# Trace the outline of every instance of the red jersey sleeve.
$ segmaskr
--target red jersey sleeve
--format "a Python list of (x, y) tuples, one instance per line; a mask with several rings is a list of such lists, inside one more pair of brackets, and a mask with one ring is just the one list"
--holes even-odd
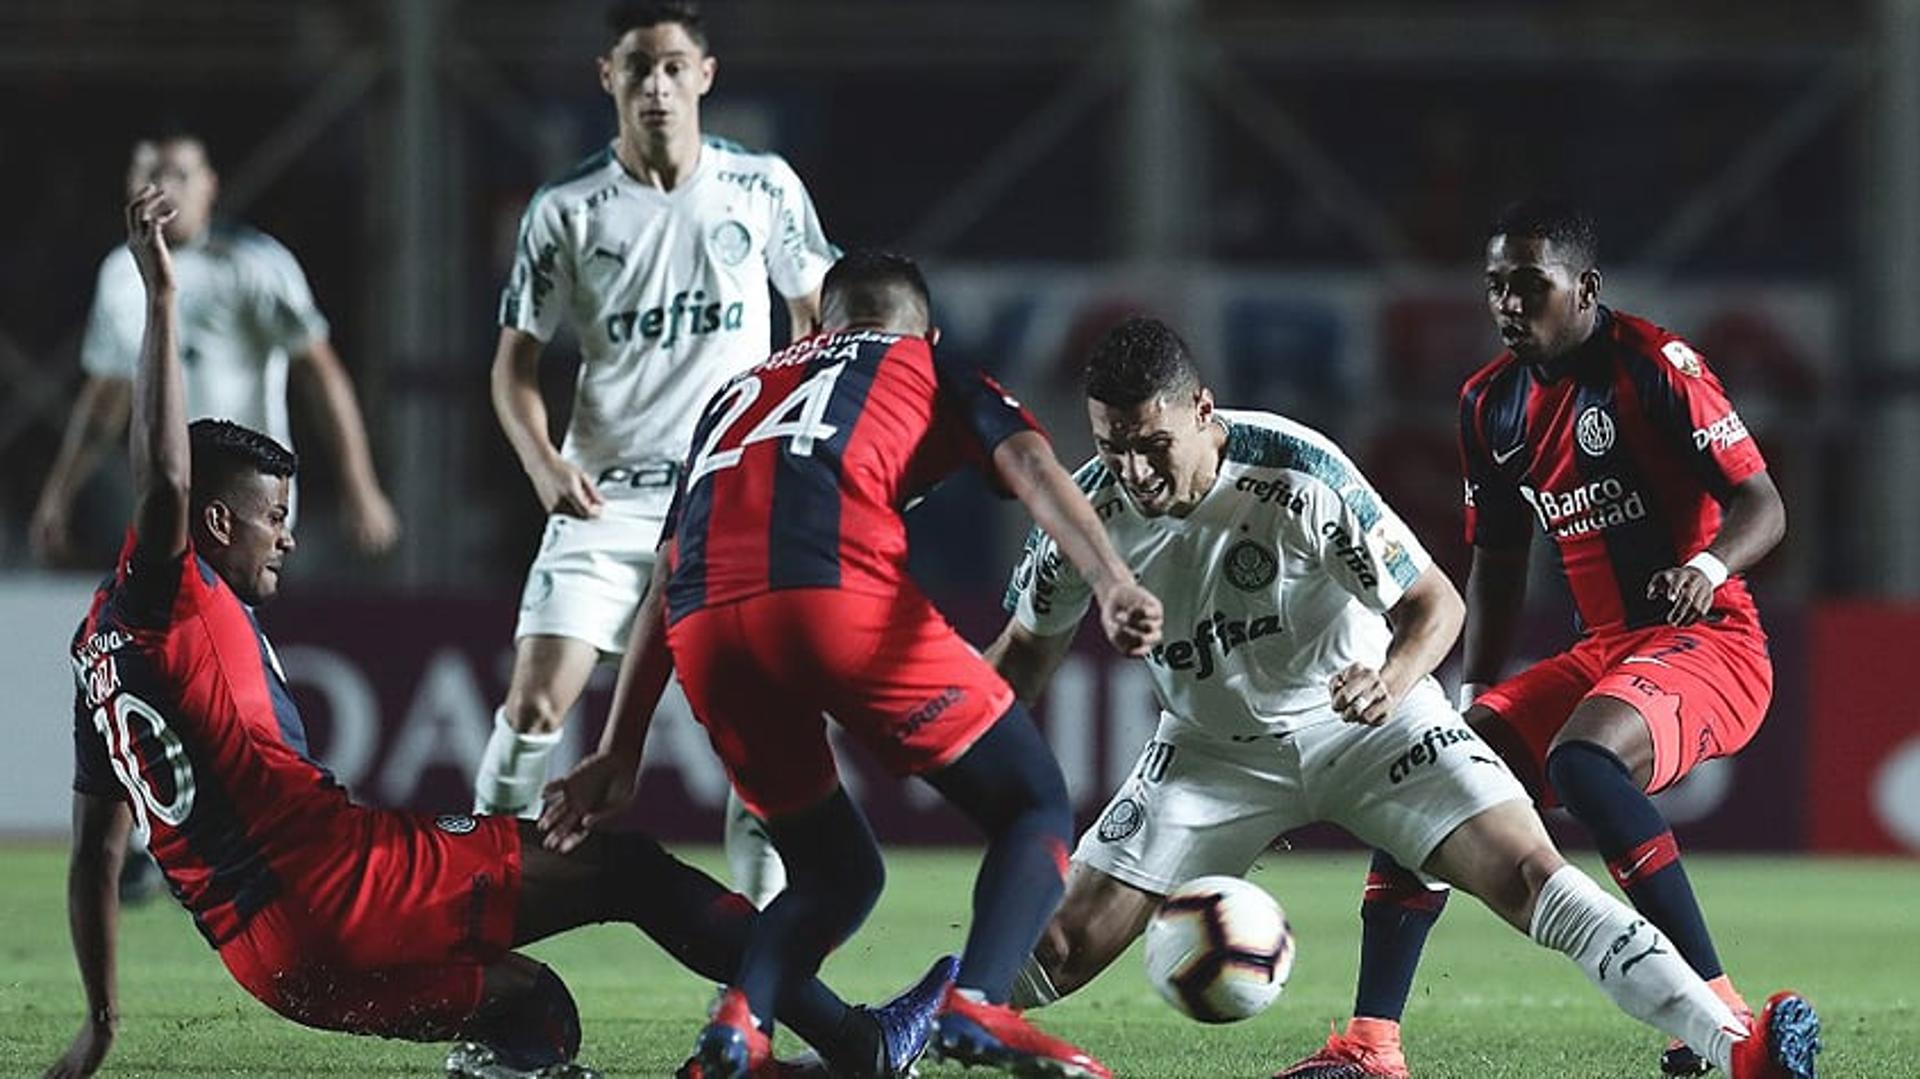
[[(1534, 520), (1513, 479), (1502, 475), (1500, 464), (1514, 461), (1498, 462), (1489, 448), (1485, 416), (1491, 380), (1479, 375), (1464, 384), (1460, 398), (1459, 445), (1462, 464), (1465, 538), (1471, 545), (1489, 547), (1525, 547), (1530, 540)], [(1508, 435), (1516, 440), (1524, 437), (1524, 422)], [(1526, 450), (1515, 451), (1512, 445), (1502, 448), (1505, 453), (1526, 457)]]
[(994, 490), (1004, 497), (1010, 494), (1000, 487), (988, 463), (995, 448), (1008, 437), (1027, 431), (1046, 434), (1036, 419), (1007, 389), (978, 366), (934, 349), (933, 366), (938, 385), (936, 422), (944, 431), (953, 432), (963, 441), (967, 457), (986, 474)]
[(1718, 379), (1697, 351), (1677, 336), (1660, 335), (1640, 350), (1645, 361), (1640, 381), (1647, 416), (1656, 430), (1661, 431), (1716, 497), (1723, 497), (1731, 488), (1766, 468), (1766, 461)]

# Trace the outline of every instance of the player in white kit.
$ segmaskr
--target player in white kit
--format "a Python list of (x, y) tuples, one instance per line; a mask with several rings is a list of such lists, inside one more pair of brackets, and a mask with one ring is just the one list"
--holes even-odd
[[(329, 328), (293, 255), (272, 236), (213, 218), (219, 183), (200, 138), (174, 131), (135, 143), (128, 176), (129, 194), (151, 183), (159, 185), (179, 212), (166, 227), (178, 278), (179, 342), (185, 369), (189, 418), (227, 418), (292, 446), (287, 403), (288, 380), (308, 383), (318, 405), (317, 419), (340, 474), (343, 518), (348, 535), (362, 553), (377, 554), (393, 546), (399, 523), (374, 469), (352, 382), (331, 346)], [(34, 548), (43, 561), (60, 564), (70, 560), (69, 514), (72, 501), (125, 426), (131, 407), (132, 382), (145, 322), (146, 300), (133, 258), (123, 243), (104, 259), (80, 353), (86, 378), (34, 514), (31, 531)]]
[[(835, 256), (798, 174), (777, 154), (754, 152), (701, 133), (698, 108), (716, 73), (696, 6), (684, 3), (620, 3), (609, 10), (610, 49), (600, 60), (601, 83), (616, 105), (619, 132), (612, 144), (535, 194), (525, 212), (512, 273), (503, 295), (492, 383), (495, 410), (550, 519), (522, 596), (510, 688), (481, 764), (476, 786), (476, 810), (537, 817), (550, 753), (598, 658), (623, 652), (695, 422), (714, 390), (770, 351), (770, 283), (787, 299), (795, 338), (809, 333), (818, 314), (818, 286)], [(537, 380), (540, 352), (564, 322), (571, 327), (582, 352), (571, 421), (561, 448), (552, 446)], [(729, 806), (729, 851), (736, 886), (760, 903), (784, 884), (769, 845), (741, 842), (754, 823), (735, 803)]]
[[(1243, 874), (1277, 836), (1315, 821), (1333, 821), (1375, 848), (1478, 896), (1511, 925), (1570, 957), (1622, 1010), (1665, 1031), (1695, 1030), (1712, 1039), (1722, 1067), (1739, 1054), (1738, 1079), (1759, 1074), (1766, 1038), (1753, 1038), (1653, 926), (1560, 858), (1518, 780), (1461, 719), (1430, 675), (1458, 634), (1465, 605), (1416, 539), (1333, 442), (1298, 423), (1269, 413), (1216, 410), (1181, 338), (1163, 323), (1138, 317), (1119, 324), (1096, 346), (1086, 374), (1097, 456), (1077, 473), (1119, 553), (1166, 607), (1166, 637), (1147, 659), (1163, 713), (1137, 767), (1075, 850), (1065, 896), (1016, 989), (1015, 1005), (1039, 1006), (1077, 989), (1110, 964), (1141, 931), (1164, 894), (1196, 875)], [(1006, 595), (1012, 618), (986, 654), (1024, 700), (1036, 698), (1064, 656), (1090, 600), (1087, 587), (1043, 532), (1032, 536)]]

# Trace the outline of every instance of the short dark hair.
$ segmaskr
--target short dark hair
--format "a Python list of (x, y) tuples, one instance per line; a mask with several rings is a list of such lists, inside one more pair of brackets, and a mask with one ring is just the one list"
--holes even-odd
[(703, 53), (710, 51), (703, 15), (698, 4), (692, 0), (619, 0), (607, 8), (606, 25), (615, 44), (630, 31), (670, 23), (678, 23)]
[(839, 319), (850, 322), (891, 319), (903, 315), (917, 315), (923, 321), (930, 321), (931, 309), (930, 293), (922, 271), (912, 259), (904, 255), (876, 249), (859, 249), (843, 253), (825, 275), (821, 287), (823, 316), (831, 309)]
[(278, 477), (293, 477), (298, 471), (298, 455), (269, 436), (226, 419), (200, 419), (189, 424), (189, 438), (192, 467), (190, 502), (196, 509), (214, 499), (230, 497), (237, 479), (256, 474)]
[(1201, 386), (1199, 372), (1186, 341), (1166, 323), (1153, 317), (1130, 316), (1108, 330), (1093, 348), (1085, 369), (1085, 389), (1088, 397), (1114, 407), (1133, 407), (1165, 394), (1189, 392)]
[(1560, 196), (1534, 196), (1509, 204), (1498, 213), (1489, 227), (1488, 240), (1498, 236), (1525, 237), (1549, 241), (1581, 271), (1597, 265), (1599, 254), (1597, 227), (1594, 219), (1586, 209), (1570, 199)]

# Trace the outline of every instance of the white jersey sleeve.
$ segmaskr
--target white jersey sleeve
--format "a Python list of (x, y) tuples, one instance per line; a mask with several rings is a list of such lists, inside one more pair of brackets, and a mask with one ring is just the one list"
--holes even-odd
[(558, 330), (571, 301), (575, 278), (573, 246), (569, 238), (561, 203), (544, 189), (534, 195), (523, 214), (510, 273), (500, 301), (499, 320), (501, 327), (523, 331), (546, 343)]
[(82, 368), (90, 376), (131, 379), (134, 375), (144, 328), (144, 291), (131, 255), (123, 245), (108, 254), (101, 265), (80, 353)]
[(839, 255), (838, 249), (829, 241), (807, 190), (799, 176), (783, 158), (773, 156), (771, 172), (778, 178), (775, 186), (779, 193), (775, 203), (774, 238), (766, 245), (765, 259), (769, 279), (782, 296), (792, 299), (807, 296), (818, 288), (825, 274)]
[(243, 245), (244, 257), (235, 260), (243, 290), (251, 306), (263, 347), (298, 354), (329, 335), (329, 324), (316, 305), (307, 278), (292, 253), (278, 241), (262, 233), (249, 232)]
[[(1091, 606), (1092, 590), (1077, 569), (1065, 558), (1055, 540), (1037, 525), (1030, 530), (1022, 555), (1006, 590), (1003, 604), (1021, 626), (1041, 636), (1053, 636), (1073, 632)], [(1090, 495), (1112, 485), (1111, 474), (1096, 457), (1074, 473), (1075, 484)]]
[(1350, 463), (1340, 460), (1302, 477), (1296, 493), (1305, 503), (1294, 520), (1301, 533), (1297, 540), (1317, 555), (1322, 570), (1372, 611), (1384, 613), (1392, 608), (1432, 561), (1409, 528)]

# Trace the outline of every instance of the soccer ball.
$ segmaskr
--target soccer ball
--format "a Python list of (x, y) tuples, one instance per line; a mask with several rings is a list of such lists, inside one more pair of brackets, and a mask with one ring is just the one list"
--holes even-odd
[(1161, 996), (1182, 1013), (1204, 1023), (1225, 1023), (1246, 1019), (1263, 1011), (1278, 998), (1290, 974), (1295, 956), (1293, 935), (1281, 907), (1263, 888), (1237, 877), (1217, 875), (1191, 879), (1168, 895), (1146, 928), (1145, 961), (1148, 977)]

